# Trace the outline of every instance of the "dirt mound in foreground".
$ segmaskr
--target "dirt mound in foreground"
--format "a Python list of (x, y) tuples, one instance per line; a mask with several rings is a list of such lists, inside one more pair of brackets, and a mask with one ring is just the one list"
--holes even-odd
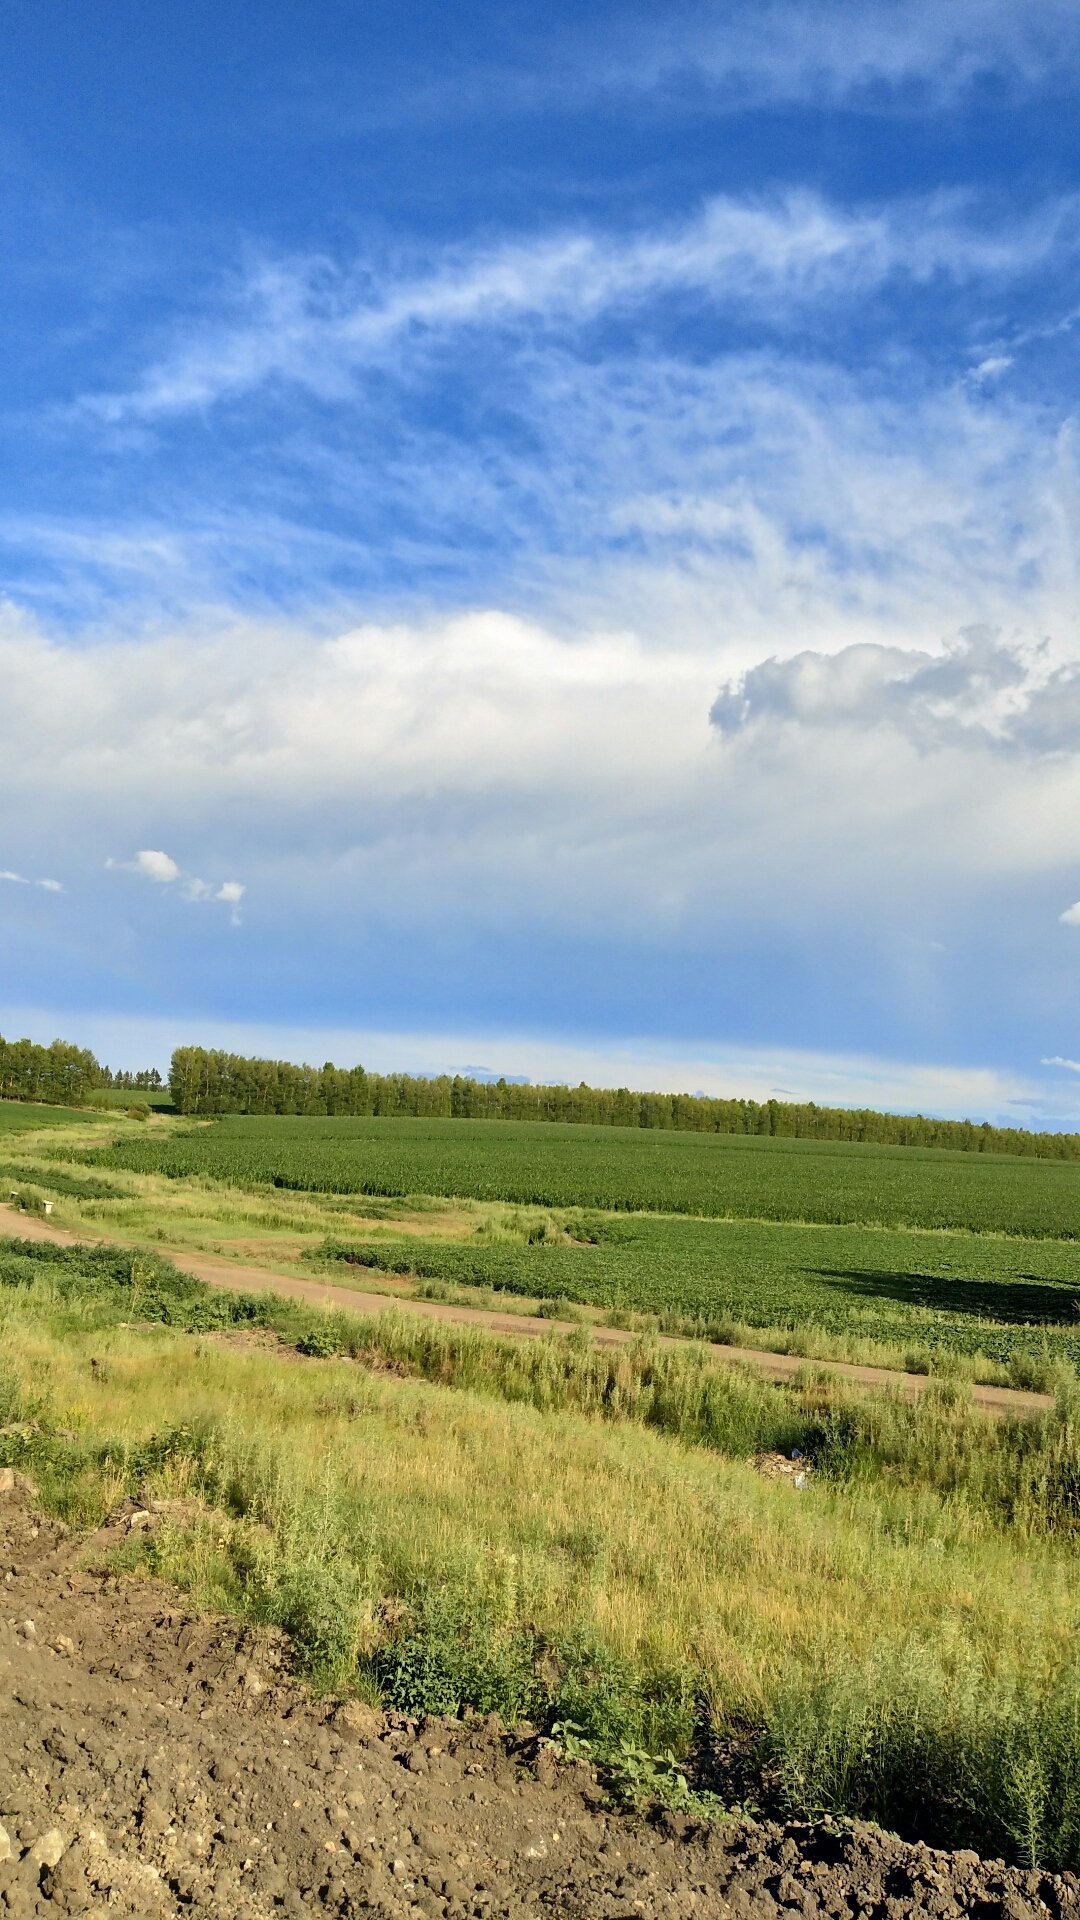
[[(85, 1569), (85, 1546), (35, 1514), (19, 1489), (0, 1495), (0, 1912), (20, 1919), (63, 1914), (157, 1920), (198, 1912), (235, 1920), (314, 1914), (329, 1920), (542, 1920), (550, 1914), (569, 1920), (705, 1920), (705, 1916), (953, 1916), (1080, 1915), (1080, 1882), (901, 1843), (870, 1828), (758, 1824), (739, 1819), (700, 1829), (669, 1813), (653, 1824), (611, 1811), (586, 1768), (558, 1766), (549, 1748), (504, 1735), (496, 1724), (390, 1720), (355, 1705), (330, 1711), (288, 1680), (281, 1644), (248, 1636), (233, 1622), (196, 1619), (168, 1589)], [(102, 1547), (123, 1538), (130, 1512), (97, 1537)]]

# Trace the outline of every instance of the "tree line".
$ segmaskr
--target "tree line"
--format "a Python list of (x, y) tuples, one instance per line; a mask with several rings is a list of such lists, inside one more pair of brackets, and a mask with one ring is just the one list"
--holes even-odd
[[(325, 1065), (321, 1068), (184, 1046), (173, 1053), (168, 1085), (175, 1110), (190, 1117), (222, 1114), (413, 1117), (529, 1120), (752, 1136), (945, 1148), (1080, 1161), (1080, 1134), (1045, 1133), (981, 1123), (821, 1106), (813, 1102), (764, 1101), (576, 1086), (487, 1081), (461, 1076), (423, 1077)], [(91, 1051), (57, 1039), (47, 1045), (0, 1037), (0, 1098), (74, 1106), (91, 1104), (102, 1088), (153, 1090), (163, 1083), (158, 1069), (113, 1071), (101, 1065)]]
[(81, 1105), (92, 1103), (93, 1094), (104, 1089), (145, 1090), (160, 1089), (164, 1083), (159, 1069), (113, 1071), (101, 1065), (91, 1051), (58, 1039), (45, 1046), (26, 1039), (6, 1040), (0, 1035), (0, 1098), (48, 1104)]
[(981, 1123), (820, 1106), (813, 1102), (764, 1101), (588, 1087), (477, 1080), (461, 1076), (422, 1077), (339, 1068), (328, 1062), (322, 1068), (184, 1046), (173, 1053), (169, 1082), (172, 1103), (180, 1113), (193, 1116), (225, 1114), (363, 1117), (367, 1116), (529, 1120), (741, 1135), (947, 1148), (1070, 1160), (1080, 1159), (1080, 1134), (1051, 1134)]
[(83, 1105), (99, 1084), (100, 1066), (91, 1052), (57, 1039), (45, 1047), (25, 1039), (8, 1041), (0, 1037), (0, 1097), (63, 1105)]

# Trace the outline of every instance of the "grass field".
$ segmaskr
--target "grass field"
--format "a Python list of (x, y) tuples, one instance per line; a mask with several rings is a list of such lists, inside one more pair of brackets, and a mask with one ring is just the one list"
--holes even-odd
[(95, 1115), (91, 1110), (71, 1109), (49, 1105), (0, 1100), (0, 1136), (29, 1132), (44, 1128), (60, 1128), (94, 1121)]
[(542, 1206), (844, 1224), (945, 1228), (1031, 1237), (1080, 1238), (1080, 1164), (914, 1149), (511, 1122), (227, 1118), (208, 1126), (164, 1131), (103, 1150), (102, 1164), (137, 1171), (346, 1195), (438, 1194)]
[[(316, 1684), (378, 1696), (411, 1712), (495, 1709), (551, 1727), (570, 1722), (619, 1775), (626, 1749), (674, 1755), (716, 1788), (708, 1755), (735, 1751), (743, 1787), (779, 1810), (860, 1812), (923, 1837), (1061, 1865), (1080, 1861), (1080, 1675), (1075, 1656), (1075, 1551), (1080, 1442), (1073, 1403), (1037, 1422), (994, 1424), (949, 1395), (910, 1408), (884, 1398), (853, 1401), (815, 1386), (785, 1394), (687, 1355), (632, 1349), (610, 1357), (558, 1340), (519, 1344), (393, 1318), (370, 1325), (212, 1293), (149, 1257), (0, 1245), (0, 1459), (33, 1474), (45, 1503), (76, 1525), (93, 1526), (122, 1494), (140, 1489), (188, 1500), (187, 1516), (127, 1550), (129, 1565), (179, 1582), (203, 1605), (286, 1627)], [(817, 1473), (801, 1493), (754, 1471), (755, 1450), (796, 1442), (813, 1454)], [(303, 1350), (329, 1336), (351, 1358), (284, 1365), (275, 1352), (234, 1344), (261, 1321)], [(633, 1760), (636, 1777), (670, 1792), (672, 1769)]]

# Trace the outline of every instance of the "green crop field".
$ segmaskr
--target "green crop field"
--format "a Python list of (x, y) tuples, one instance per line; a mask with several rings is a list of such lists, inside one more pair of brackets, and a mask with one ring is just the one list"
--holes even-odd
[(347, 1195), (424, 1193), (550, 1206), (840, 1224), (950, 1228), (1037, 1238), (1080, 1238), (1080, 1164), (914, 1149), (514, 1122), (404, 1119), (230, 1118), (192, 1130), (127, 1140), (97, 1154), (97, 1164), (182, 1178), (198, 1175), (232, 1183)]
[[(322, 1229), (339, 1217), (341, 1229), (322, 1251), (309, 1242), (307, 1258), (362, 1272), (406, 1275), (452, 1287), (477, 1287), (622, 1314), (651, 1314), (668, 1327), (691, 1324), (719, 1339), (785, 1334), (797, 1352), (871, 1358), (874, 1347), (919, 1367), (990, 1362), (1020, 1381), (1049, 1383), (1055, 1362), (1080, 1366), (1080, 1165), (912, 1149), (537, 1124), (403, 1119), (230, 1118), (207, 1125), (131, 1131), (108, 1146), (52, 1149), (102, 1174), (113, 1168), (162, 1177), (181, 1194), (193, 1182), (326, 1198)], [(427, 1231), (394, 1227), (393, 1208), (376, 1234), (347, 1219), (373, 1196), (442, 1196), (471, 1204), (475, 1213)], [(510, 1209), (551, 1209), (533, 1218)]]
[(99, 1177), (70, 1174), (54, 1166), (40, 1173), (26, 1161), (0, 1161), (0, 1197), (4, 1197), (4, 1189), (17, 1190), (42, 1186), (51, 1194), (87, 1200), (123, 1198), (123, 1191), (113, 1183)]
[(69, 1126), (74, 1123), (92, 1122), (96, 1117), (93, 1112), (34, 1103), (0, 1100), (0, 1133), (7, 1134), (27, 1131), (40, 1128)]
[(730, 1320), (757, 1327), (817, 1329), (852, 1341), (873, 1340), (925, 1357), (941, 1351), (986, 1355), (1007, 1364), (1024, 1356), (1080, 1362), (1080, 1247), (1073, 1243), (1012, 1241), (979, 1237), (638, 1216), (613, 1223), (612, 1235), (594, 1246), (494, 1245), (437, 1237), (345, 1241), (326, 1248), (330, 1260), (375, 1270), (409, 1272), (459, 1285), (486, 1286), (529, 1296), (690, 1318), (713, 1330)]

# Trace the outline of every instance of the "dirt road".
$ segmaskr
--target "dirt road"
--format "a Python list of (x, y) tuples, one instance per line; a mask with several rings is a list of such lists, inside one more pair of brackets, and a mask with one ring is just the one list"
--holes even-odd
[[(278, 1274), (268, 1270), (161, 1245), (154, 1248), (182, 1270), (215, 1287), (250, 1293), (271, 1291), (296, 1300), (371, 1315), (391, 1311), (415, 1313), (439, 1321), (480, 1328), (515, 1337), (541, 1337), (553, 1331), (571, 1332), (572, 1324), (485, 1309), (449, 1305)], [(932, 1383), (928, 1376), (837, 1361), (821, 1362), (836, 1376), (865, 1388), (895, 1387), (914, 1399)], [(733, 1346), (714, 1345), (712, 1351), (719, 1363), (741, 1363), (778, 1382), (789, 1380), (808, 1364), (802, 1357)], [(1049, 1395), (989, 1385), (973, 1386), (974, 1403), (996, 1415), (1045, 1412), (1053, 1403)], [(92, 1237), (75, 1235), (38, 1217), (0, 1203), (0, 1234), (70, 1245)], [(593, 1325), (590, 1336), (600, 1345), (625, 1344), (636, 1336), (618, 1329)], [(684, 1341), (664, 1336), (661, 1344), (672, 1346), (686, 1345)]]
[(328, 1920), (777, 1920), (782, 1913), (812, 1920), (1043, 1920), (1080, 1914), (1078, 1881), (906, 1842), (872, 1827), (727, 1819), (697, 1826), (681, 1815), (631, 1816), (613, 1810), (594, 1774), (524, 1728), (510, 1735), (496, 1721), (409, 1720), (364, 1707), (315, 1701), (289, 1678), (286, 1643), (246, 1633), (235, 1620), (195, 1617), (180, 1594), (146, 1578), (123, 1579), (108, 1570), (108, 1552), (170, 1517), (127, 1501), (95, 1537), (80, 1540), (37, 1512), (25, 1487), (0, 1488), (0, 1911), (10, 1920), (78, 1914), (124, 1920), (302, 1920), (305, 1915)]

